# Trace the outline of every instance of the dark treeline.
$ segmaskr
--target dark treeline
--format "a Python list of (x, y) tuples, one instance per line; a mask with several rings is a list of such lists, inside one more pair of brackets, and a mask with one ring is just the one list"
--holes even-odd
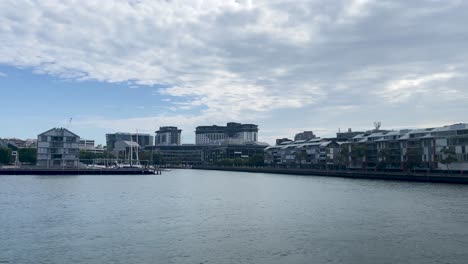
[[(20, 148), (22, 149), (18, 149), (19, 160), (21, 163), (30, 164), (34, 164), (36, 163), (36, 159), (37, 151), (35, 148)], [(7, 148), (0, 148), (0, 164), (6, 165), (14, 162), (12, 155), (12, 150)]]

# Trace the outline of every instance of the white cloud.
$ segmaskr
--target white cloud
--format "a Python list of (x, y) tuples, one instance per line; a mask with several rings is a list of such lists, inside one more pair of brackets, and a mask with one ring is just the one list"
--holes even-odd
[[(466, 29), (468, 2), (453, 0), (416, 3), (408, 1), (340, 0), (335, 1), (321, 0), (226, 0), (172, 1), (128, 0), (77, 1), (43, 0), (0, 1), (0, 64), (32, 69), (35, 73), (52, 75), (75, 80), (91, 80), (126, 83), (129, 88), (151, 86), (147, 93), (163, 98), (165, 114), (152, 117), (121, 119), (91, 119), (87, 124), (114, 129), (129, 129), (136, 126), (147, 127), (155, 123), (178, 124), (192, 130), (189, 126), (207, 123), (250, 120), (260, 122), (265, 129), (277, 130), (280, 126), (321, 128), (325, 131), (333, 131), (339, 127), (363, 126), (377, 117), (404, 110), (409, 113), (401, 117), (415, 122), (418, 118), (418, 107), (434, 103), (441, 98), (451, 100), (450, 104), (439, 104), (445, 113), (463, 119), (462, 113), (468, 110), (463, 102), (467, 97), (467, 49), (468, 33)], [(392, 104), (380, 104), (381, 97)], [(399, 121), (389, 118), (388, 123)], [(443, 119), (435, 114), (430, 117)], [(439, 96), (427, 96), (436, 92)], [(417, 97), (417, 103), (410, 104)], [(393, 109), (395, 105), (404, 107)]]
[(407, 101), (411, 97), (423, 93), (430, 93), (434, 96), (437, 96), (440, 100), (441, 98), (439, 97), (444, 95), (444, 93), (452, 94), (455, 90), (442, 89), (442, 91), (429, 85), (436, 82), (440, 83), (455, 78), (458, 74), (454, 72), (444, 72), (440, 73), (436, 73), (422, 76), (406, 77), (402, 79), (392, 81), (385, 87), (383, 91), (376, 92), (383, 98), (388, 102), (393, 103), (398, 103), (403, 101)]
[(0, 77), (7, 77), (7, 74), (6, 74), (2, 72), (0, 72)]

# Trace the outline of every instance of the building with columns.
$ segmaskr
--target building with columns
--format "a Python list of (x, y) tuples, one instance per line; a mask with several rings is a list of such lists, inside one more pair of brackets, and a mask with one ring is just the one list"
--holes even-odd
[(231, 122), (224, 126), (219, 126), (215, 125), (209, 126), (198, 126), (195, 131), (196, 137), (196, 145), (231, 144), (243, 144), (247, 143), (258, 142), (258, 126), (254, 124), (244, 124)]

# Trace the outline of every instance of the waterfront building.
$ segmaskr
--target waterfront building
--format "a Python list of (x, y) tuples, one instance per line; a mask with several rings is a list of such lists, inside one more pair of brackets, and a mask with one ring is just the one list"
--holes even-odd
[[(454, 170), (468, 170), (468, 124), (455, 124), (446, 126), (433, 128), (415, 129), (411, 130), (407, 129), (397, 131), (369, 132), (355, 136), (343, 144), (343, 156), (347, 156), (347, 167), (359, 169), (407, 170), (445, 170), (449, 169)], [(448, 168), (443, 164), (448, 152), (452, 153), (454, 159)]]
[(215, 164), (223, 160), (244, 159), (249, 159), (255, 156), (259, 156), (263, 158), (265, 149), (269, 146), (261, 143), (252, 143), (250, 144), (228, 144), (216, 146), (216, 145), (212, 146), (209, 148), (204, 149), (203, 153), (204, 157), (203, 159), (205, 164)]
[(79, 136), (64, 128), (54, 128), (38, 135), (37, 144), (37, 165), (43, 167), (78, 167), (79, 163), (79, 142), (80, 138)]
[(115, 141), (114, 147), (112, 151), (112, 154), (116, 157), (121, 158), (127, 160), (133, 160), (137, 156), (136, 153), (140, 151), (141, 147), (137, 142), (131, 141), (120, 140), (116, 142)]
[(231, 122), (224, 126), (219, 126), (215, 125), (209, 126), (198, 126), (195, 131), (196, 137), (196, 145), (225, 144), (244, 144), (250, 142), (258, 142), (258, 126), (254, 124), (244, 124)]
[(109, 151), (113, 151), (115, 147), (116, 142), (121, 141), (130, 141), (137, 142), (140, 147), (144, 148), (144, 147), (153, 145), (153, 138), (154, 137), (149, 134), (133, 133), (123, 133), (119, 132), (119, 133), (106, 134), (106, 138), (107, 150)]
[(229, 159), (234, 159), (238, 158), (243, 159), (248, 159), (256, 155), (263, 156), (264, 150), (268, 145), (261, 143), (252, 143), (250, 144), (234, 144), (212, 145), (198, 145), (194, 144), (172, 145), (161, 145), (149, 146), (145, 148), (145, 151), (153, 154), (158, 154), (161, 159), (161, 163), (171, 165), (213, 165), (222, 160)]
[(181, 145), (161, 145), (149, 146), (145, 147), (145, 151), (151, 153), (151, 156), (157, 155), (160, 159), (156, 161), (154, 159), (153, 162), (162, 164), (171, 165), (200, 165), (204, 163), (203, 149), (210, 147), (207, 145), (183, 144)]
[(314, 139), (285, 142), (279, 145), (267, 147), (265, 150), (265, 163), (271, 166), (292, 167), (306, 167), (320, 169), (324, 169), (337, 164), (339, 159), (341, 143), (335, 140), (314, 138)]
[(156, 133), (155, 140), (155, 145), (180, 145), (181, 143), (181, 134), (182, 130), (177, 128), (178, 127), (167, 126), (165, 126), (160, 128), (159, 130), (154, 133)]
[[(360, 132), (346, 140), (343, 140), (352, 134), (340, 135), (336, 138), (287, 141), (265, 149), (265, 163), (273, 166), (292, 167), (297, 167), (301, 166), (324, 169), (331, 167), (340, 168), (371, 170), (403, 171), (412, 170), (449, 170), (464, 171), (468, 170), (468, 124), (455, 124), (441, 127), (418, 129), (404, 129), (396, 131), (383, 130), (377, 129), (365, 132)], [(349, 131), (345, 133), (357, 133)]]
[(308, 140), (316, 138), (315, 134), (311, 131), (306, 131), (299, 133), (295, 135), (294, 139), (295, 141), (300, 140)]

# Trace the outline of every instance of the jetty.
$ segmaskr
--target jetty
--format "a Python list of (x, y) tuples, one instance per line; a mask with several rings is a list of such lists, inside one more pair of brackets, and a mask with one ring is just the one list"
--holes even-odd
[(26, 168), (0, 168), (0, 175), (140, 175), (161, 174), (162, 170), (158, 168), (153, 169), (139, 168), (49, 168), (31, 167)]

